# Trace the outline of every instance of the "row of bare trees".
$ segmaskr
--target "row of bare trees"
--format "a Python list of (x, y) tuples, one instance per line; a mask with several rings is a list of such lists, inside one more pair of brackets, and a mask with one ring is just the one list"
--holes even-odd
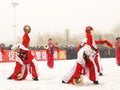
[[(47, 42), (48, 38), (52, 38), (54, 42), (55, 44), (56, 42), (59, 46), (63, 47), (70, 46), (77, 46), (79, 43), (83, 38), (81, 37), (85, 36), (84, 37), (86, 36), (81, 34), (77, 35), (73, 35), (75, 36), (70, 35), (68, 39), (67, 36), (63, 33), (59, 34), (57, 33), (53, 35), (54, 34), (48, 34), (48, 33), (43, 35), (37, 34), (39, 35), (35, 38), (37, 39), (31, 39), (31, 41), (30, 45), (33, 46), (43, 46), (47, 44)], [(113, 45), (115, 43), (116, 39), (116, 38), (112, 33), (106, 34), (101, 34), (103, 35), (96, 33), (95, 33), (93, 37), (94, 37), (95, 40), (102, 40), (106, 39), (109, 40)]]
[[(58, 43), (58, 45), (62, 47), (71, 46), (77, 46), (79, 43), (83, 38), (84, 37), (86, 36), (82, 34), (72, 35), (70, 35), (69, 32), (70, 30), (68, 29), (64, 32), (66, 33), (57, 33), (57, 32), (53, 34), (49, 33), (43, 34), (42, 36), (39, 32), (36, 36), (35, 34), (35, 38), (31, 38), (31, 42), (30, 45), (33, 46), (43, 46), (47, 44), (47, 42), (48, 38), (52, 38), (54, 42), (54, 43)], [(103, 40), (105, 39), (109, 40), (114, 46), (115, 40), (116, 42), (116, 37), (120, 36), (120, 26), (119, 24), (117, 25), (113, 28), (113, 30), (108, 33), (104, 34), (100, 34), (99, 32), (95, 32), (94, 36), (93, 36), (95, 40), (99, 40), (99, 39)], [(18, 38), (17, 42), (19, 43), (22, 38)]]

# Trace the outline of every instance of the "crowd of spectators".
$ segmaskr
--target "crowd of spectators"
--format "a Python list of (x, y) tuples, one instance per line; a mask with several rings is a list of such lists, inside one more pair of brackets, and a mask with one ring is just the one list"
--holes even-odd
[[(98, 45), (99, 51), (102, 58), (115, 57), (115, 48), (113, 48), (111, 49), (104, 46)], [(67, 58), (70, 59), (76, 59), (77, 58), (77, 54), (75, 50), (77, 48), (73, 45), (68, 45), (70, 46), (66, 46), (62, 47), (64, 46), (59, 46), (59, 49), (62, 50), (66, 50), (67, 54)], [(29, 46), (29, 49), (32, 50), (45, 50), (44, 46)], [(14, 46), (11, 44), (7, 46), (3, 43), (1, 43), (0, 46), (5, 50), (12, 50), (10, 49)]]

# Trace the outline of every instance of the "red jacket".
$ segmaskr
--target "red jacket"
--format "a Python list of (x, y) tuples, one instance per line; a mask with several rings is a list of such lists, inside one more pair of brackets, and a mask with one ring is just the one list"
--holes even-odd
[(30, 40), (28, 33), (25, 32), (23, 38), (22, 44), (27, 48), (28, 48)]
[(91, 33), (86, 33), (87, 42), (85, 43), (87, 44), (91, 46), (92, 46), (92, 43), (93, 41)]
[(34, 57), (31, 52), (32, 51), (26, 51), (22, 50), (22, 53), (26, 53), (26, 58), (24, 60), (23, 58), (20, 54), (18, 57), (23, 61), (24, 64), (28, 64), (32, 61)]

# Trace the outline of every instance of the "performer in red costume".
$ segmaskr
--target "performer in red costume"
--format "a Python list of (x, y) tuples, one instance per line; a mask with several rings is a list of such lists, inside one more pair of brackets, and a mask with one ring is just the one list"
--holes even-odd
[[(30, 39), (29, 35), (28, 35), (31, 31), (31, 27), (29, 25), (25, 25), (23, 28), (24, 33), (23, 38), (22, 44), (27, 48), (29, 47)], [(30, 66), (29, 68), (29, 72), (31, 73)]]
[(22, 45), (18, 45), (17, 48), (16, 46), (14, 51), (17, 52), (16, 60), (16, 64), (13, 74), (7, 79), (21, 80), (25, 79), (27, 77), (29, 66), (30, 66), (32, 77), (33, 80), (38, 80), (38, 74), (36, 64), (37, 64), (35, 59), (30, 50)]
[(59, 51), (59, 50), (58, 46), (53, 43), (51, 38), (49, 38), (48, 40), (48, 44), (49, 45), (45, 46), (47, 57), (47, 64), (49, 68), (53, 68), (54, 66), (54, 50), (56, 49), (58, 53)]
[(89, 80), (93, 81), (94, 84), (99, 84), (97, 74), (96, 75), (97, 68), (96, 70), (94, 66), (93, 68), (94, 64), (93, 66), (94, 62), (93, 64), (90, 59), (91, 58), (91, 54), (93, 54), (90, 46), (88, 45), (83, 46), (81, 49), (80, 49), (78, 53), (78, 57), (74, 66), (63, 78), (62, 81), (62, 83), (70, 84), (74, 84), (77, 85), (75, 84), (81, 85), (83, 83), (81, 74), (83, 69), (83, 67), (86, 73), (83, 75), (87, 75), (89, 79)]
[[(104, 75), (102, 74), (103, 70), (101, 63), (100, 55), (98, 51), (97, 44), (105, 44), (111, 48), (114, 46), (107, 40), (93, 40), (92, 43), (91, 48), (96, 52), (95, 59), (94, 60), (97, 67), (97, 70), (100, 76)], [(84, 39), (81, 45), (80, 45), (76, 48), (76, 52), (78, 52), (80, 48), (80, 47), (84, 46), (84, 45), (87, 41), (88, 40)], [(91, 33), (93, 32), (90, 32), (94, 30), (93, 29), (91, 26), (88, 26), (86, 29), (87, 34), (88, 32)], [(88, 28), (89, 28), (91, 29), (87, 31)], [(88, 37), (89, 37), (89, 36), (88, 35)]]
[(28, 48), (30, 40), (30, 38), (28, 34), (31, 32), (31, 27), (28, 25), (26, 25), (23, 27), (24, 33), (22, 44), (27, 48)]
[(99, 84), (98, 79), (97, 73), (97, 69), (94, 61), (95, 53), (91, 48), (92, 44), (92, 36), (90, 32), (91, 28), (92, 27), (86, 27), (86, 32), (87, 42), (82, 46), (80, 50), (78, 50), (78, 57), (76, 61), (75, 65), (71, 71), (67, 73), (63, 79), (62, 78), (62, 83), (66, 83), (70, 84), (68, 83), (76, 84), (80, 84), (82, 83), (81, 76), (80, 74), (84, 72), (82, 72), (84, 67), (85, 72), (84, 75), (88, 75), (89, 80), (93, 81), (94, 84)]
[(5, 51), (3, 50), (3, 46), (4, 45), (0, 44), (0, 52), (5, 55)]
[(28, 73), (28, 71), (29, 69), (32, 75), (32, 79), (38, 81), (38, 76), (37, 67), (36, 63), (37, 64), (35, 59), (30, 50), (27, 48), (25, 47), (28, 47), (30, 39), (28, 35), (28, 34), (31, 30), (32, 29), (27, 27), (31, 27), (27, 25), (24, 27), (24, 29), (25, 35), (24, 33), (22, 44), (18, 45), (14, 47), (13, 48), (16, 53), (17, 53), (16, 58), (16, 64), (13, 74), (7, 79), (21, 80), (25, 79)]
[(6, 54), (3, 48), (3, 44), (1, 42), (0, 47), (0, 61), (2, 61), (4, 57), (5, 54), (6, 56)]
[(96, 53), (95, 60), (94, 60), (97, 67), (97, 70), (100, 76), (104, 75), (103, 74), (103, 70), (101, 62), (101, 60), (98, 48), (97, 47), (98, 44), (105, 44), (109, 47), (112, 48), (114, 46), (107, 40), (94, 40), (93, 45), (93, 47)]
[[(100, 76), (104, 75), (102, 74), (102, 70), (103, 71), (101, 63), (100, 56), (98, 51), (97, 44), (105, 44), (109, 46), (111, 49), (113, 47), (111, 43), (107, 40), (93, 40), (92, 43), (91, 47), (96, 53), (94, 60), (97, 67), (97, 70)], [(86, 28), (86, 32), (90, 32), (91, 34), (92, 32), (91, 36), (93, 33), (93, 28), (90, 26), (89, 26)], [(89, 28), (90, 28), (90, 30), (88, 29), (89, 30), (87, 31), (87, 28)]]
[(116, 54), (116, 63), (119, 67), (120, 65), (120, 37), (117, 37), (116, 40), (115, 44)]

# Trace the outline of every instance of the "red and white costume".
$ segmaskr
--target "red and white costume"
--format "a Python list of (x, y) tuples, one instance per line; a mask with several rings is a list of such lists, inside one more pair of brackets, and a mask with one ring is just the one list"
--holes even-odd
[[(17, 53), (16, 60), (16, 64), (13, 74), (7, 79), (21, 80), (25, 79), (28, 73), (29, 70), (30, 72), (32, 75), (32, 77), (33, 81), (34, 79), (38, 80), (37, 64), (37, 61), (36, 60), (29, 49), (28, 48), (28, 44), (29, 46), (30, 39), (28, 35), (29, 34), (25, 32), (24, 37), (23, 35), (23, 40), (21, 45), (19, 45), (19, 47), (21, 50), (21, 52), (19, 53)], [(26, 55), (25, 59), (24, 57), (23, 54), (24, 55)], [(19, 75), (20, 73), (20, 77)]]
[[(85, 70), (85, 71), (84, 75), (85, 74), (88, 76), (89, 80), (94, 81), (98, 81), (97, 69), (94, 61), (95, 56), (95, 52), (94, 54), (91, 49), (92, 43), (92, 35), (88, 32), (87, 34), (86, 32), (87, 42), (85, 45), (84, 44), (80, 50), (78, 50), (78, 57), (74, 66), (71, 71), (67, 73), (62, 80), (62, 83), (64, 81), (66, 83), (73, 83), (73, 79), (78, 78), (80, 78), (80, 74), (84, 72), (82, 71)], [(87, 55), (89, 55), (89, 59), (88, 57), (86, 61), (83, 57), (84, 57), (84, 52), (90, 53)]]
[[(21, 80), (25, 79), (28, 73), (29, 65), (30, 67), (33, 80), (34, 78), (38, 78), (37, 65), (37, 63), (34, 57), (31, 53), (31, 51), (22, 50), (24, 51), (21, 51), (27, 53), (27, 58), (23, 60), (21, 56), (17, 55), (16, 58), (16, 65), (13, 73), (10, 77), (15, 80)], [(19, 79), (18, 74), (22, 74), (21, 75)]]
[(54, 44), (52, 43), (48, 43), (48, 47), (50, 48), (46, 49), (47, 59), (47, 64), (49, 68), (53, 68), (54, 66)]
[(116, 55), (116, 63), (119, 67), (120, 65), (120, 39), (119, 37), (115, 43)]
[[(111, 48), (113, 47), (111, 43), (107, 40), (93, 40), (92, 43), (91, 48), (96, 52), (95, 59), (94, 60), (97, 67), (97, 69), (98, 73), (102, 74), (103, 70), (102, 66), (101, 61), (100, 55), (97, 47), (97, 44), (105, 44)], [(84, 44), (80, 46), (80, 45), (76, 48), (76, 52), (78, 52), (79, 51), (81, 47), (83, 47), (86, 42), (88, 42), (87, 39), (84, 39), (83, 42)]]
[(92, 45), (92, 49), (93, 47), (96, 53), (95, 60), (94, 60), (97, 67), (97, 69), (98, 73), (102, 73), (103, 72), (103, 68), (102, 67), (100, 55), (97, 47), (97, 44), (105, 44), (109, 46), (111, 49), (113, 47), (111, 43), (107, 40), (94, 40)]
[(94, 59), (95, 58), (91, 56), (93, 56), (92, 53), (90, 54), (90, 58), (86, 60), (83, 58), (84, 54), (84, 52), (88, 51), (89, 52), (91, 51), (88, 50), (92, 48), (89, 47), (91, 46), (85, 45), (78, 51), (78, 57), (74, 66), (63, 78), (62, 80), (66, 83), (69, 83), (67, 84), (72, 83), (73, 83), (73, 79), (78, 78), (80, 78), (80, 74), (84, 72), (81, 71), (83, 71), (83, 67), (86, 73), (83, 74), (86, 74), (88, 76), (89, 80), (93, 81), (97, 81), (98, 79), (97, 75), (96, 71), (97, 73), (97, 68), (95, 66)]
[(23, 36), (23, 40), (22, 43), (24, 46), (24, 47), (28, 48), (30, 40), (30, 38), (27, 32), (25, 32)]
[(48, 45), (48, 49), (46, 49), (47, 59), (47, 65), (49, 68), (53, 68), (54, 66), (54, 50), (58, 50), (56, 51), (59, 52), (59, 48), (55, 46), (52, 42), (49, 42)]

